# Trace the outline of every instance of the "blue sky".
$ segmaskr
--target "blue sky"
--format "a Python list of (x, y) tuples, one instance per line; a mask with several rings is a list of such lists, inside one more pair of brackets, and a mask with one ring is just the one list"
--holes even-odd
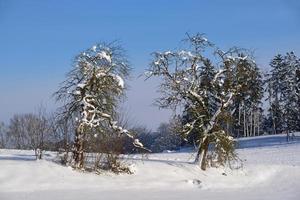
[(151, 104), (157, 95), (156, 90), (157, 85), (156, 80), (146, 82), (141, 78), (137, 78), (147, 66), (151, 58), (150, 53), (159, 50), (169, 50), (177, 47), (185, 36), (185, 32), (194, 33), (198, 32), (205, 33), (208, 38), (220, 47), (225, 49), (235, 45), (255, 50), (256, 59), (261, 68), (266, 69), (269, 61), (276, 54), (294, 50), (299, 57), (300, 51), (300, 1), (294, 0), (238, 0), (176, 1), (159, 0), (145, 1), (140, 0), (78, 1), (54, 0), (50, 1), (26, 0), (27, 1), (0, 0), (0, 121), (7, 122), (14, 113), (32, 112), (42, 102), (48, 106), (50, 111), (55, 109), (54, 100), (50, 95), (58, 88), (58, 84), (64, 80), (64, 76), (71, 67), (72, 59), (76, 54), (98, 42), (120, 40), (128, 55), (134, 69), (124, 109), (136, 123), (146, 125), (150, 128), (155, 128), (162, 121), (167, 121), (170, 111), (160, 111)]

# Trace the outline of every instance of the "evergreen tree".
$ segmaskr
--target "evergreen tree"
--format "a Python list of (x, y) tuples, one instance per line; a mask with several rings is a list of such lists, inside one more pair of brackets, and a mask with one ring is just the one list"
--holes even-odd
[(270, 110), (269, 108), (270, 115), (272, 118), (273, 129), (274, 135), (283, 131), (283, 124), (284, 126), (283, 119), (282, 106), (280, 103), (281, 91), (282, 87), (281, 83), (283, 78), (282, 73), (285, 64), (283, 55), (277, 54), (272, 60), (270, 64), (271, 68), (271, 72), (268, 76), (267, 83), (268, 94), (268, 98), (270, 105)]
[(299, 127), (299, 115), (300, 117), (299, 108), (300, 104), (299, 103), (299, 90), (299, 81), (297, 75), (297, 71), (299, 71), (300, 69), (300, 64), (299, 59), (295, 56), (296, 55), (292, 52), (286, 54), (285, 59), (285, 68), (282, 77), (283, 75), (282, 82), (282, 94), (280, 100), (282, 103), (283, 107), (283, 111), (286, 129), (287, 132), (295, 131), (300, 130)]
[(299, 123), (299, 109), (300, 105), (299, 88), (299, 78), (300, 62), (296, 55), (292, 51), (284, 56), (279, 54), (274, 57), (271, 62), (270, 65), (272, 69), (267, 80), (270, 106), (269, 113), (272, 119), (273, 129), (275, 134), (277, 133), (286, 132), (287, 134), (292, 131), (300, 130)]
[[(237, 137), (242, 136), (241, 132), (245, 136), (252, 136), (259, 135), (260, 129), (260, 123), (262, 114), (261, 101), (263, 94), (263, 82), (261, 73), (255, 62), (250, 62), (246, 59), (242, 59), (239, 63), (240, 66), (237, 69), (236, 75), (235, 79), (236, 85), (243, 85), (244, 87), (240, 89), (240, 93), (238, 93), (235, 99), (233, 104), (232, 111), (233, 131)], [(245, 57), (244, 55), (240, 55), (241, 57)], [(248, 84), (242, 84), (246, 82)]]

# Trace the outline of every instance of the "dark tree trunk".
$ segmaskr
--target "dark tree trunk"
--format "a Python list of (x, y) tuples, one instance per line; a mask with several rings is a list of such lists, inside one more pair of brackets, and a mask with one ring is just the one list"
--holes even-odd
[(196, 156), (195, 163), (198, 163), (200, 166), (202, 170), (206, 170), (206, 161), (207, 163), (206, 159), (209, 145), (209, 139), (207, 136), (201, 143)]
[(75, 137), (74, 149), (73, 153), (74, 165), (75, 168), (82, 169), (84, 166), (84, 133), (82, 132), (80, 127), (79, 126), (76, 130)]

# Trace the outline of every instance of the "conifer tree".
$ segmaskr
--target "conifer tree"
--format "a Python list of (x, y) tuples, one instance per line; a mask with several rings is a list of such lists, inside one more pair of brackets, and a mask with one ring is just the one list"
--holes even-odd
[(293, 52), (289, 52), (284, 56), (280, 55), (276, 55), (272, 60), (270, 64), (271, 68), (272, 68), (270, 73), (268, 76), (267, 83), (269, 94), (268, 98), (270, 103), (269, 115), (272, 117), (273, 129), (275, 134), (278, 133), (285, 132), (289, 135), (289, 132), (296, 131), (300, 130), (299, 123), (300, 116), (299, 113), (300, 102), (299, 91), (299, 79), (300, 63), (299, 59)]
[(270, 64), (271, 68), (272, 68), (270, 74), (268, 74), (267, 85), (268, 95), (268, 99), (270, 104), (270, 108), (269, 111), (272, 118), (273, 129), (274, 135), (283, 131), (283, 119), (282, 106), (280, 103), (281, 92), (282, 86), (281, 84), (282, 80), (282, 72), (285, 64), (284, 62), (284, 58), (282, 55), (278, 54), (272, 60)]
[[(234, 102), (232, 111), (233, 113), (232, 117), (233, 125), (233, 131), (236, 136), (242, 136), (250, 136), (259, 135), (260, 129), (260, 123), (262, 112), (261, 104), (261, 100), (263, 96), (263, 82), (261, 73), (255, 62), (250, 62), (245, 59), (240, 62), (240, 66), (237, 71), (235, 80), (236, 79), (237, 85), (244, 85), (244, 86), (237, 95)], [(242, 84), (246, 82), (248, 84)]]

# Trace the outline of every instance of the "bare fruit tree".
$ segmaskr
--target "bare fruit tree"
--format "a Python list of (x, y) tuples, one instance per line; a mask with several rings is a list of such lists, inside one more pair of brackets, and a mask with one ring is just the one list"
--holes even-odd
[(66, 81), (62, 83), (61, 87), (55, 94), (58, 101), (62, 101), (64, 104), (60, 111), (60, 117), (71, 119), (76, 121), (76, 127), (74, 143), (73, 158), (73, 165), (75, 168), (84, 169), (84, 153), (86, 149), (85, 145), (87, 138), (91, 136), (89, 133), (93, 133), (96, 138), (95, 130), (100, 133), (109, 134), (112, 132), (118, 135), (126, 135), (132, 139), (135, 146), (142, 148), (142, 144), (136, 139), (125, 129), (121, 127), (115, 119), (116, 115), (116, 108), (119, 101), (123, 96), (125, 88), (124, 80), (128, 77), (130, 69), (129, 63), (121, 46), (114, 44), (116, 43), (108, 44), (103, 43), (94, 46), (81, 53), (75, 58), (73, 68), (67, 75)]
[(27, 114), (22, 114), (14, 115), (10, 122), (8, 129), (8, 135), (15, 145), (14, 147), (18, 149), (30, 149), (34, 150), (37, 159), (42, 159), (43, 152), (45, 148), (45, 141), (48, 134), (49, 128), (47, 119), (44, 113), (40, 110), (36, 115), (31, 113)]
[[(237, 84), (235, 75), (237, 70), (245, 65), (245, 61), (252, 63), (253, 61), (250, 56), (245, 56), (245, 51), (235, 48), (233, 48), (226, 52), (219, 50), (201, 34), (197, 34), (194, 36), (188, 36), (186, 40), (188, 45), (185, 49), (177, 51), (156, 52), (153, 54), (154, 58), (145, 74), (147, 78), (158, 76), (162, 78), (162, 82), (160, 87), (161, 97), (156, 101), (161, 108), (171, 108), (175, 110), (179, 107), (183, 108), (192, 115), (189, 121), (185, 122), (182, 127), (182, 134), (186, 137), (193, 131), (199, 135), (198, 150), (195, 160), (195, 162), (200, 164), (201, 168), (205, 170), (208, 164), (208, 157), (222, 165), (229, 160), (235, 158), (233, 139), (223, 126), (228, 120), (232, 111), (231, 107), (233, 100), (240, 89), (245, 87), (247, 83)], [(208, 82), (206, 76), (203, 72), (206, 67), (211, 67), (213, 72), (213, 77)], [(215, 145), (211, 155), (208, 155), (208, 149), (211, 144)]]

